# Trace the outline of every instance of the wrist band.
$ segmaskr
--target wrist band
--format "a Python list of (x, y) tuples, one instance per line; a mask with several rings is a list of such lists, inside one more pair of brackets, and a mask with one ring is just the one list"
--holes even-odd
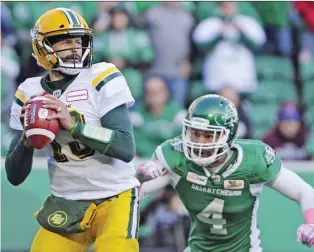
[(72, 134), (74, 130), (75, 130), (77, 126), (77, 122), (75, 122), (75, 123), (72, 127), (70, 133)]
[(306, 225), (307, 224), (314, 224), (314, 208), (310, 208), (312, 209), (309, 209), (304, 212), (304, 217)]

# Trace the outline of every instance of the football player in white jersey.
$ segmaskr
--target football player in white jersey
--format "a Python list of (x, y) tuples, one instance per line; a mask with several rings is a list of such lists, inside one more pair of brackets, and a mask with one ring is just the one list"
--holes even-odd
[(55, 118), (59, 119), (62, 129), (51, 144), (46, 149), (48, 153), (48, 168), (50, 180), (51, 194), (44, 203), (42, 207), (35, 215), (41, 226), (33, 242), (31, 252), (64, 252), (87, 251), (94, 242), (96, 251), (139, 252), (137, 237), (139, 212), (137, 188), (140, 184), (136, 177), (136, 171), (130, 163), (135, 153), (135, 145), (132, 126), (128, 114), (128, 108), (135, 103), (125, 79), (119, 70), (112, 64), (104, 62), (92, 65), (92, 41), (93, 33), (82, 16), (70, 9), (58, 8), (47, 11), (39, 18), (31, 32), (34, 56), (40, 66), (49, 71), (45, 77), (36, 77), (25, 80), (17, 89), (11, 111), (10, 127), (16, 131), (6, 158), (5, 167), (9, 182), (16, 186), (20, 185), (31, 172), (34, 149), (24, 133), (22, 123), (25, 111), (36, 94), (47, 92), (44, 107), (57, 110), (57, 114), (46, 119), (50, 120)]

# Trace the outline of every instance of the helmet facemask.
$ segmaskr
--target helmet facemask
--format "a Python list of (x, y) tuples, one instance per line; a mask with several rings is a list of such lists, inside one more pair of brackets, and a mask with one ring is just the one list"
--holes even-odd
[[(92, 63), (92, 55), (93, 45), (92, 34), (87, 34), (83, 32), (84, 30), (80, 32), (76, 30), (64, 35), (53, 35), (47, 34), (35, 37), (32, 33), (33, 42), (34, 40), (38, 46), (36, 46), (36, 49), (45, 56), (45, 60), (53, 65), (50, 70), (59, 71), (64, 74), (71, 75), (75, 75), (79, 73), (82, 69), (86, 69), (91, 67)], [(53, 48), (53, 44), (62, 40), (70, 38), (76, 38), (79, 37), (82, 39), (82, 45), (81, 47), (65, 49), (55, 51)], [(58, 54), (58, 52), (75, 50), (73, 49), (82, 49), (82, 56), (80, 62), (72, 61), (74, 62), (64, 62)], [(33, 56), (37, 59), (37, 63), (42, 66), (36, 56), (33, 53)], [(72, 56), (75, 57), (75, 55)]]
[[(213, 163), (218, 159), (226, 154), (230, 149), (228, 142), (230, 130), (225, 127), (221, 126), (209, 125), (208, 120), (201, 118), (195, 118), (195, 117), (190, 120), (186, 119), (184, 121), (182, 136), (183, 142), (183, 148), (186, 158), (192, 161), (200, 166), (207, 166)], [(192, 134), (196, 131), (202, 131), (203, 134), (207, 132), (212, 136), (212, 140), (208, 143), (198, 143), (192, 141)]]
[[(50, 37), (44, 39), (44, 46), (51, 52), (45, 57), (49, 57), (51, 55), (55, 56), (57, 60), (57, 62), (53, 68), (50, 70), (58, 71), (62, 72), (64, 74), (71, 75), (75, 75), (79, 73), (82, 69), (90, 68), (92, 63), (92, 36), (88, 35), (78, 36), (80, 35), (70, 36), (72, 35), (68, 36), (61, 36), (60, 35), (61, 39), (72, 38), (80, 37), (82, 40), (82, 45), (83, 46), (74, 48), (59, 50), (55, 51), (52, 47), (53, 43), (51, 43), (52, 40), (57, 39), (60, 41), (59, 36)], [(75, 59), (72, 64), (72, 62), (64, 62), (62, 58), (57, 54), (60, 52), (67, 51), (71, 51), (75, 49), (82, 49), (82, 56), (79, 63)], [(73, 51), (73, 58), (75, 58), (76, 57)]]

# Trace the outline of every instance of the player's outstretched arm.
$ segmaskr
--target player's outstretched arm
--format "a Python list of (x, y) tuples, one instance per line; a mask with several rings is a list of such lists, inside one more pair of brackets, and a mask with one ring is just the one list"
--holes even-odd
[(141, 200), (154, 194), (158, 192), (165, 187), (170, 183), (171, 183), (171, 179), (169, 175), (167, 173), (163, 175), (152, 180), (147, 181), (142, 184), (141, 185), (139, 188), (139, 199)]
[(281, 170), (276, 178), (270, 182), (267, 183), (268, 186), (276, 190), (286, 197), (291, 199), (297, 202), (300, 206), (302, 210), (306, 224), (300, 226), (297, 232), (297, 241), (305, 244), (310, 247), (314, 244), (314, 189), (297, 175), (293, 172), (289, 170), (282, 167)]
[(9, 147), (8, 153), (5, 159), (5, 168), (7, 176), (8, 181), (13, 185), (18, 186), (26, 179), (30, 172), (32, 167), (34, 148), (29, 146), (23, 131), (15, 130), (14, 135)]
[(139, 199), (143, 199), (159, 191), (165, 187), (171, 182), (171, 178), (167, 173), (167, 171), (163, 169), (163, 165), (160, 161), (156, 160), (148, 160), (139, 167), (137, 169), (137, 174), (139, 174), (143, 175), (151, 180), (144, 182), (139, 188)]

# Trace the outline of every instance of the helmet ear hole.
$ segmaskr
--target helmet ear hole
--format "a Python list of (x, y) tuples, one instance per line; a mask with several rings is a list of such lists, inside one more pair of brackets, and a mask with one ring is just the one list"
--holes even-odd
[(46, 60), (50, 62), (51, 62), (51, 55), (46, 55)]
[(35, 45), (35, 46), (40, 56), (41, 56), (42, 53), (40, 48), (36, 42)]

